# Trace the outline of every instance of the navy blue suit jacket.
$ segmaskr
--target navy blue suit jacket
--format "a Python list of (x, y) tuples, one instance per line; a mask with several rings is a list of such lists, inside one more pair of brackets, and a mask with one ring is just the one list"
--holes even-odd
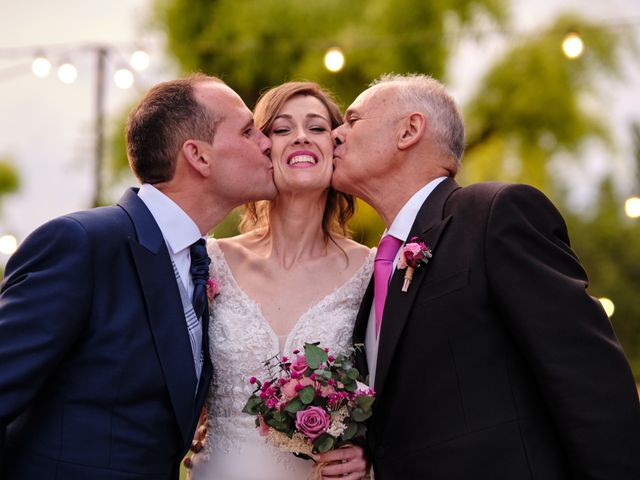
[[(383, 312), (375, 379), (376, 399), (367, 434), (377, 480), (456, 480), (469, 479), (512, 480), (636, 480), (640, 478), (640, 404), (629, 366), (600, 303), (586, 294), (587, 276), (570, 247), (565, 223), (556, 209), (542, 193), (525, 185), (484, 183), (462, 188), (449, 178), (433, 191), (418, 214), (409, 237), (418, 236), (433, 250), (433, 259), (416, 270), (407, 293), (401, 291), (404, 273), (398, 269), (392, 276)], [(354, 342), (363, 344), (374, 290), (371, 284), (365, 295), (354, 329)], [(367, 365), (360, 357), (361, 369)]]
[(164, 238), (150, 213), (134, 189), (127, 191), (117, 205), (71, 214), (50, 221), (31, 234), (9, 260), (0, 292), (0, 479), (42, 479), (177, 479), (179, 464), (190, 443), (211, 375), (206, 333), (204, 337), (205, 362), (198, 386), (180, 296)]

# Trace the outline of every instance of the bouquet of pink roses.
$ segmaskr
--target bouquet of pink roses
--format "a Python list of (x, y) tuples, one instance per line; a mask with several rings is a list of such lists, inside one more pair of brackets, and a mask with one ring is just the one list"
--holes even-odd
[(366, 432), (365, 421), (371, 416), (374, 397), (374, 391), (358, 381), (360, 374), (354, 366), (351, 358), (343, 355), (334, 357), (317, 343), (304, 345), (304, 354), (295, 349), (296, 358), (275, 357), (264, 363), (269, 369), (270, 379), (259, 380), (253, 377), (248, 381), (257, 387), (242, 411), (256, 417), (256, 426), (272, 445), (308, 459), (312, 454), (325, 452), (349, 444), (357, 439), (362, 439)]

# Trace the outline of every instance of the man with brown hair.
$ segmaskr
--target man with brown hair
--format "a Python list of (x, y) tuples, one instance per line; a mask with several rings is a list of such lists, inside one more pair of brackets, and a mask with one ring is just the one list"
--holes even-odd
[(4, 479), (177, 479), (180, 462), (191, 441), (212, 373), (207, 346), (206, 280), (208, 276), (208, 260), (202, 238), (233, 208), (247, 201), (273, 198), (276, 193), (269, 156), (270, 142), (254, 125), (251, 113), (236, 93), (217, 78), (200, 75), (160, 84), (150, 90), (130, 115), (127, 127), (128, 156), (132, 170), (143, 186), (127, 191), (117, 205), (66, 215), (41, 226), (26, 239), (8, 263), (0, 294), (0, 477)]

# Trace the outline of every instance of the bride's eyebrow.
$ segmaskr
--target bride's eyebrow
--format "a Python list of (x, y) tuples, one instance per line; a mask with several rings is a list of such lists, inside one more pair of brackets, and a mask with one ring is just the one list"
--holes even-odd
[(316, 113), (310, 113), (305, 116), (308, 118), (316, 118), (321, 119), (327, 122), (329, 122), (329, 120), (324, 116), (320, 114)]

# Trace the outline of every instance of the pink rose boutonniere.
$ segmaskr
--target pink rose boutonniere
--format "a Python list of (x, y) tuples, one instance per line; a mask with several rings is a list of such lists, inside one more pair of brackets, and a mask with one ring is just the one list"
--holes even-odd
[(409, 242), (405, 244), (402, 250), (397, 266), (398, 270), (406, 269), (402, 288), (402, 292), (407, 292), (413, 277), (415, 269), (420, 267), (423, 264), (427, 264), (433, 255), (431, 249), (422, 241), (417, 237), (412, 237)]
[(207, 282), (207, 296), (210, 303), (216, 295), (217, 296), (220, 292), (220, 285), (215, 279), (211, 278), (209, 278)]

